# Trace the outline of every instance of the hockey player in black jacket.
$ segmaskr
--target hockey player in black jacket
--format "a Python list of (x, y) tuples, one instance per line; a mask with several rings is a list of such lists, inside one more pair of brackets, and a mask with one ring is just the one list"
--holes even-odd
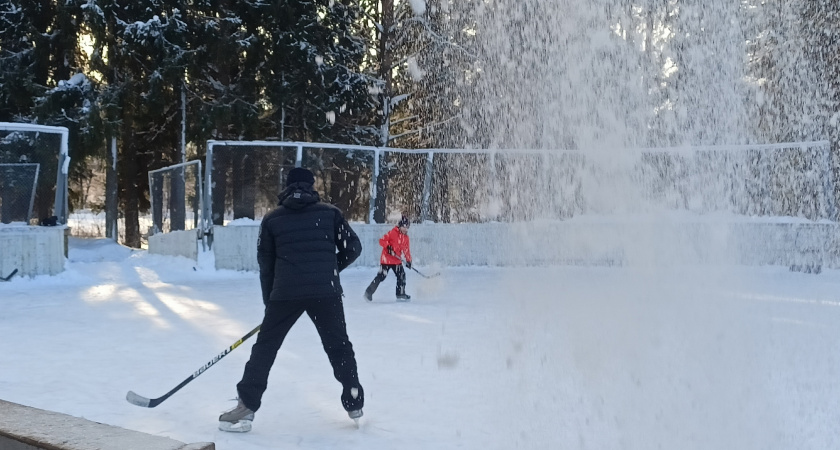
[(224, 431), (246, 432), (250, 430), (254, 414), (260, 408), (262, 395), (266, 389), (270, 370), (286, 335), (298, 318), (305, 312), (313, 321), (333, 369), (335, 378), (344, 386), (341, 398), (343, 407), (353, 419), (361, 418), (365, 395), (359, 381), (353, 346), (347, 337), (339, 273), (353, 262), (361, 253), (361, 243), (338, 208), (322, 202), (313, 187), (314, 175), (308, 169), (296, 168), (289, 172), (286, 182), (287, 187), (279, 196), (279, 207), (264, 217), (260, 229), (257, 253), (265, 315), (241, 381), (237, 385), (239, 404), (219, 417), (219, 428)]

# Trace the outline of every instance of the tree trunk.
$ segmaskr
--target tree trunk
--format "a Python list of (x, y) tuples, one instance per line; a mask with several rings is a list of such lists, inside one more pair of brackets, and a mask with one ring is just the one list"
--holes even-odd
[(165, 178), (163, 173), (159, 172), (151, 175), (150, 189), (153, 223), (153, 234), (164, 232), (163, 210), (164, 204), (164, 188), (163, 183)]
[[(170, 196), (170, 231), (181, 230), (185, 230), (186, 220), (186, 169), (182, 167), (180, 170), (175, 170), (171, 172), (170, 185), (171, 189)], [(186, 163), (186, 95), (183, 79), (179, 87), (180, 93), (181, 121), (181, 130), (179, 134), (179, 145), (173, 148), (176, 148), (172, 160), (177, 164)]]
[(233, 178), (233, 196), (234, 202), (233, 207), (234, 219), (243, 218), (255, 219), (256, 180), (255, 179), (255, 164), (253, 151), (249, 150), (237, 151), (234, 157)]
[(387, 180), (388, 176), (386, 173), (387, 169), (385, 169), (386, 158), (384, 151), (377, 156), (380, 158), (379, 165), (380, 168), (378, 176), (372, 181), (376, 183), (376, 197), (372, 200), (374, 203), (374, 208), (373, 221), (376, 223), (385, 223), (387, 216), (386, 206), (387, 194)]
[(138, 146), (141, 143), (134, 139), (128, 139), (133, 133), (133, 125), (132, 121), (124, 116), (123, 127), (124, 156), (122, 161), (123, 163), (123, 173), (125, 176), (123, 184), (123, 193), (124, 231), (125, 229), (124, 245), (134, 248), (141, 248), (141, 232), (139, 222), (139, 210), (140, 190), (138, 185), (137, 174), (139, 169), (138, 158)]
[(211, 160), (208, 164), (211, 164), (211, 174), (212, 178), (211, 193), (212, 197), (211, 218), (213, 225), (224, 225), (224, 220), (226, 203), (228, 170), (230, 165), (229, 153), (223, 152), (218, 152), (214, 149)]

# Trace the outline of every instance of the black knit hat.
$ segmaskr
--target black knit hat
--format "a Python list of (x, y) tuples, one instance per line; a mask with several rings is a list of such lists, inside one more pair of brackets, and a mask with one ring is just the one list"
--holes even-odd
[(398, 227), (402, 227), (404, 226), (408, 228), (409, 226), (410, 228), (410, 221), (407, 217), (403, 215), (401, 219), (398, 224)]
[(307, 169), (297, 167), (290, 170), (287, 176), (286, 181), (286, 186), (288, 187), (292, 184), (300, 182), (310, 184), (314, 184), (315, 179), (313, 173)]

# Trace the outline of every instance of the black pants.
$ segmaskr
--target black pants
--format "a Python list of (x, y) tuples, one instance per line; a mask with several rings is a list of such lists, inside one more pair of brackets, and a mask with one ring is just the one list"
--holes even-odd
[(401, 264), (394, 265), (382, 264), (379, 271), (374, 279), (367, 288), (367, 291), (372, 295), (376, 290), (381, 282), (385, 280), (389, 270), (393, 270), (397, 278), (396, 293), (397, 295), (401, 295), (405, 294), (406, 280), (406, 272)]
[[(348, 411), (361, 409), (364, 403), (363, 391), (358, 379), (358, 375), (354, 352), (346, 332), (346, 326), (342, 300), (338, 297), (330, 299), (287, 301), (273, 301), (267, 305), (261, 329), (252, 348), (250, 358), (246, 364), (242, 380), (236, 385), (240, 400), (251, 410), (256, 411), (260, 408), (262, 396), (266, 389), (270, 370), (275, 360), (277, 353), (290, 329), (301, 315), (306, 312), (314, 323), (334, 372), (334, 376), (343, 385), (342, 400), (343, 407)], [(356, 398), (351, 397), (351, 388), (357, 388), (359, 392)]]

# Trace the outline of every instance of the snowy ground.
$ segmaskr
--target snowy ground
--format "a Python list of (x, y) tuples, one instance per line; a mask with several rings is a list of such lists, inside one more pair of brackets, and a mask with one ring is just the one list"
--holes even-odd
[(443, 276), (428, 281), (409, 271), (410, 303), (393, 303), (394, 276), (382, 284), (373, 304), (360, 299), (375, 271), (356, 267), (342, 273), (349, 334), (354, 344), (367, 400), (361, 429), (356, 429), (339, 404), (340, 393), (311, 322), (304, 317), (291, 332), (279, 356), (251, 434), (228, 434), (216, 430), (218, 413), (230, 406), (252, 342), (247, 342), (155, 409), (141, 408), (124, 401), (128, 389), (150, 398), (162, 395), (260, 322), (262, 309), (256, 274), (212, 270), (209, 260), (192, 261), (131, 251), (102, 240), (72, 240), (68, 270), (58, 276), (0, 282), (0, 398), (187, 442), (214, 441), (220, 450), (279, 449), (398, 449), (837, 449), (840, 439), (840, 272), (831, 270), (815, 275), (790, 272), (781, 267), (635, 269), (584, 267), (492, 268), (442, 268)]

